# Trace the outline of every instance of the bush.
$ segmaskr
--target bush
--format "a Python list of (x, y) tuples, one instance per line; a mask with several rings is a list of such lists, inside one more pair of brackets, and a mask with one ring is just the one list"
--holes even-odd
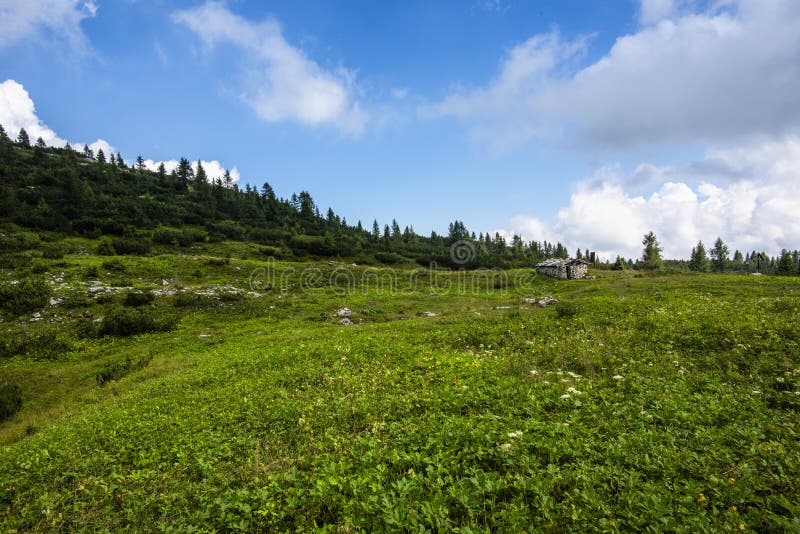
[(67, 338), (53, 331), (48, 331), (37, 335), (25, 334), (15, 338), (0, 341), (0, 357), (10, 357), (23, 355), (35, 358), (52, 360), (57, 358), (63, 354), (73, 349), (72, 345)]
[(116, 238), (112, 240), (112, 245), (117, 254), (124, 255), (143, 255), (149, 253), (152, 248), (152, 241), (144, 238), (123, 237), (121, 238)]
[(152, 240), (156, 243), (174, 246), (187, 246), (197, 242), (204, 242), (207, 238), (207, 233), (201, 230), (193, 229), (184, 229), (180, 230), (166, 227), (160, 227), (153, 232)]
[(35, 261), (30, 268), (32, 273), (37, 274), (41, 274), (45, 273), (49, 271), (48, 265), (44, 262), (40, 261)]
[(30, 311), (41, 308), (47, 303), (52, 293), (50, 288), (42, 278), (27, 278), (16, 284), (4, 283), (0, 287), (0, 306), (6, 311), (18, 315)]
[(201, 299), (197, 295), (190, 293), (177, 293), (174, 298), (174, 306), (179, 307), (189, 307), (197, 305), (201, 303)]
[(102, 264), (102, 268), (108, 271), (115, 272), (125, 272), (126, 268), (123, 262), (117, 258), (105, 261)]
[(243, 240), (245, 233), (245, 228), (236, 222), (230, 221), (221, 221), (214, 223), (209, 223), (206, 225), (206, 229), (209, 233), (223, 236), (228, 239), (235, 240)]
[(156, 297), (150, 292), (132, 291), (127, 293), (123, 305), (131, 307), (136, 307), (146, 305), (152, 303)]
[(576, 303), (568, 302), (560, 302), (556, 304), (555, 309), (557, 317), (562, 318), (568, 318), (576, 316), (579, 312), (579, 308)]
[(107, 238), (102, 238), (98, 244), (97, 249), (97, 254), (107, 256), (112, 256), (117, 254), (117, 253), (111, 240)]
[(20, 389), (17, 385), (5, 384), (0, 386), (0, 422), (11, 417), (21, 409), (22, 405), (22, 394)]
[(31, 232), (20, 232), (9, 235), (0, 235), (0, 252), (15, 252), (32, 249), (36, 247), (40, 244), (40, 239), (39, 235)]
[(42, 249), (42, 254), (43, 258), (50, 259), (63, 259), (67, 251), (63, 245), (57, 244), (52, 244), (47, 246)]
[(112, 380), (117, 380), (135, 371), (146, 367), (152, 359), (152, 354), (138, 359), (133, 359), (128, 355), (123, 361), (115, 362), (109, 362), (96, 373), (96, 380), (99, 385), (103, 385)]
[(128, 336), (145, 333), (155, 332), (168, 331), (174, 328), (176, 322), (173, 318), (157, 319), (148, 311), (127, 309), (123, 308), (114, 310), (107, 315), (101, 322), (97, 332), (97, 336)]
[(395, 253), (389, 252), (375, 252), (374, 256), (376, 260), (384, 264), (395, 264), (406, 261), (404, 257)]

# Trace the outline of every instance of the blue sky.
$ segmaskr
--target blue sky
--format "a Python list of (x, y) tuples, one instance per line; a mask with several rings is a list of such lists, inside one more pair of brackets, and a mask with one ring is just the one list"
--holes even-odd
[(0, 3), (0, 73), (5, 98), (0, 98), (0, 121), (9, 130), (21, 124), (73, 143), (102, 139), (131, 160), (138, 154), (155, 162), (187, 157), (238, 169), (241, 185), (270, 182), (281, 197), (307, 188), (323, 209), (331, 206), (349, 221), (413, 224), (417, 232), (444, 231), (452, 219), (462, 219), (472, 231), (520, 232), (528, 239), (557, 239), (606, 254), (636, 255), (643, 231), (655, 229), (670, 256), (685, 257), (696, 240), (712, 241), (719, 235), (742, 250), (800, 247), (800, 221), (793, 203), (800, 152), (797, 29), (800, 16), (794, 2), (655, 0), (629, 1), (272, 2), (10, 0)]

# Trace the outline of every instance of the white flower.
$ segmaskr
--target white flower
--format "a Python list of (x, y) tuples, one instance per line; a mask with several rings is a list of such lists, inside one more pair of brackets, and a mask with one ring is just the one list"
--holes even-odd
[(500, 450), (504, 452), (509, 452), (512, 448), (512, 444), (510, 443), (504, 443), (499, 446)]
[(615, 380), (622, 380), (623, 378), (623, 376), (618, 374), (611, 377)]
[(779, 383), (784, 383), (784, 378), (782, 377), (777, 377), (776, 380)]
[(581, 377), (581, 376), (575, 373), (570, 371), (570, 372), (566, 373), (571, 377), (576, 379), (580, 379)]
[(583, 394), (581, 393), (583, 392), (579, 391), (573, 387), (571, 387), (567, 389), (568, 394), (569, 393), (572, 393), (578, 395)]
[(516, 432), (511, 432), (507, 434), (508, 437), (512, 439), (516, 439), (521, 437), (523, 434), (523, 432), (521, 431), (514, 431)]
[(531, 371), (530, 369), (530, 374), (535, 376), (539, 374), (537, 370), (533, 369)]
[(761, 394), (761, 391), (759, 390), (754, 390), (753, 389), (752, 394), (757, 395)]
[(564, 394), (559, 397), (562, 399), (568, 399), (572, 397), (568, 394)]

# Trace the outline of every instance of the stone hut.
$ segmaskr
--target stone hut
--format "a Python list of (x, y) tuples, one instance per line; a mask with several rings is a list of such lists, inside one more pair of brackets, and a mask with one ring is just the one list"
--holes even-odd
[(565, 279), (581, 279), (586, 277), (588, 272), (588, 263), (581, 259), (572, 259), (550, 258), (536, 265), (536, 269), (537, 273), (556, 278)]

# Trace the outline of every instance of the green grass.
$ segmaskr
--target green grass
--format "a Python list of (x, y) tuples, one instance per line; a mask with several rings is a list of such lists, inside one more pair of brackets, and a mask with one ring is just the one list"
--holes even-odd
[[(507, 290), (462, 288), (457, 274), (440, 275), (438, 288), (408, 282), (411, 271), (401, 271), (397, 291), (344, 291), (325, 282), (341, 264), (274, 264), (279, 273), (315, 266), (321, 274), (307, 283), (293, 275), (287, 291), (261, 290), (261, 296), (205, 301), (177, 308), (167, 296), (139, 308), (156, 314), (181, 313), (176, 330), (123, 338), (74, 338), (75, 348), (54, 361), (22, 355), (0, 361), (0, 382), (15, 382), (23, 391), (23, 409), (0, 427), (0, 523), (2, 530), (341, 531), (431, 530), (492, 531), (788, 531), (800, 529), (800, 352), (799, 280), (787, 278), (699, 275), (639, 276), (635, 273), (604, 273), (596, 280), (568, 282), (537, 279)], [(105, 282), (125, 275), (137, 290), (157, 289), (164, 278), (191, 289), (227, 283), (247, 290), (251, 271), (267, 264), (255, 257), (235, 255), (231, 263), (206, 260), (224, 256), (222, 247), (213, 254), (121, 258), (126, 271), (100, 275)], [(74, 291), (86, 267), (109, 259), (67, 254), (64, 291)], [(97, 371), (148, 359), (100, 387)], [(48, 327), (53, 307), (39, 324), (3, 323), (8, 335)], [(559, 298), (559, 307), (539, 308), (521, 303), (524, 296)], [(339, 326), (336, 309), (350, 307), (357, 326)], [(122, 305), (122, 293), (117, 302), (92, 304), (88, 309), (97, 316)]]

